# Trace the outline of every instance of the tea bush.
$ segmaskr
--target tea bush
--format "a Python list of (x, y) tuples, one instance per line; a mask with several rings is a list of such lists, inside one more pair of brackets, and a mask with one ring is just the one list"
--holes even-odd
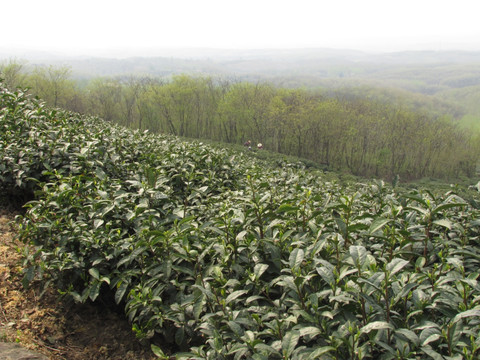
[(94, 301), (101, 296), (111, 296), (123, 307), (138, 337), (149, 340), (155, 353), (161, 358), (196, 359), (478, 359), (480, 352), (479, 211), (453, 192), (437, 195), (430, 191), (403, 191), (379, 181), (343, 185), (317, 170), (306, 170), (302, 165), (268, 163), (231, 150), (222, 150), (197, 142), (184, 142), (177, 138), (130, 131), (95, 118), (45, 108), (41, 102), (2, 89), (0, 96), (1, 158), (0, 185), (3, 192), (35, 192), (35, 198), (27, 204), (27, 212), (21, 220), (21, 238), (34, 246), (34, 251), (25, 253), (25, 283), (42, 280), (79, 302)]

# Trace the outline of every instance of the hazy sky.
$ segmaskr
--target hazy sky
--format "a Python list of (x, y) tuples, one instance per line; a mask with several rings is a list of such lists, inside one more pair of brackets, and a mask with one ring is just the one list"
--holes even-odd
[(480, 50), (480, 2), (476, 0), (395, 0), (225, 0), (20, 0), (2, 0), (0, 11), (1, 26), (0, 47), (31, 48), (38, 50), (60, 50), (73, 52), (77, 54), (92, 50), (162, 48), (206, 47), (211, 48), (291, 48), (314, 47), (349, 48), (369, 50), (439, 49), (451, 49)]

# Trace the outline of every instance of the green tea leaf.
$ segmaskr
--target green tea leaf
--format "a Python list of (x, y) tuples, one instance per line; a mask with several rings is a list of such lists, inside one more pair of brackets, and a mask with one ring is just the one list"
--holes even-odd
[(239, 232), (236, 237), (237, 242), (238, 241), (240, 241), (244, 240), (245, 236), (247, 233), (248, 232), (244, 230), (244, 231)]
[(432, 222), (435, 224), (444, 227), (450, 230), (452, 229), (453, 224), (450, 220), (446, 219), (439, 219), (441, 220), (436, 220)]
[(433, 359), (436, 360), (445, 360), (445, 357), (444, 357), (439, 353), (435, 351), (429, 346), (428, 345), (426, 346), (422, 346), (421, 349), (422, 351)]
[(432, 342), (436, 341), (441, 338), (441, 334), (439, 330), (435, 328), (428, 328), (423, 330), (420, 334), (419, 339), (421, 341), (421, 345), (423, 346), (427, 345)]
[(331, 346), (322, 346), (324, 347), (320, 347), (314, 348), (312, 352), (310, 353), (309, 354), (309, 358), (312, 359), (321, 359), (321, 356), (335, 350), (335, 348)]
[(364, 264), (367, 256), (367, 252), (364, 246), (355, 246), (351, 245), (349, 249), (350, 255), (351, 255), (354, 262), (357, 267), (362, 267)]
[(326, 282), (330, 285), (333, 285), (335, 281), (335, 278), (333, 272), (328, 268), (324, 266), (316, 269), (319, 274), (325, 282)]
[(290, 269), (295, 270), (299, 269), (304, 259), (304, 250), (299, 248), (296, 248), (290, 253), (289, 260)]
[(165, 354), (161, 349), (161, 348), (153, 344), (151, 344), (151, 349), (154, 354), (161, 359), (165, 359), (169, 358), (169, 357), (165, 355)]
[(386, 270), (392, 275), (396, 273), (402, 269), (409, 264), (409, 261), (400, 258), (396, 258), (386, 265)]
[(368, 333), (375, 330), (386, 330), (388, 329), (393, 330), (394, 328), (392, 325), (386, 322), (382, 321), (374, 321), (362, 327), (360, 330), (361, 333)]
[(291, 330), (293, 331), (288, 331), (284, 336), (281, 343), (282, 347), (282, 351), (285, 358), (289, 358), (291, 356), (297, 345), (300, 337), (300, 335), (299, 331)]
[(183, 326), (179, 328), (178, 328), (175, 333), (175, 343), (178, 345), (182, 345), (185, 339), (185, 330)]
[(100, 279), (100, 275), (98, 269), (94, 268), (90, 268), (89, 270), (89, 274), (95, 279), (98, 280)]
[(228, 321), (227, 324), (229, 327), (235, 334), (236, 335), (240, 337), (243, 336), (244, 332), (244, 330), (241, 325), (234, 321)]
[(246, 290), (238, 290), (236, 291), (235, 291), (229, 295), (227, 297), (225, 300), (225, 304), (227, 304), (227, 305), (233, 301), (247, 293), (249, 292)]
[(264, 272), (268, 269), (269, 266), (266, 264), (256, 264), (254, 268), (254, 274), (256, 279), (260, 279), (260, 278)]
[(466, 318), (473, 317), (480, 318), (480, 310), (474, 309), (470, 310), (468, 310), (457, 314), (452, 320), (452, 323), (455, 323), (461, 320)]
[(298, 329), (297, 329), (299, 332), (299, 336), (302, 337), (307, 336), (314, 337), (322, 333), (322, 330), (316, 327), (312, 326), (306, 326)]
[(380, 218), (376, 218), (372, 223), (369, 228), (368, 233), (372, 235), (384, 227), (384, 226), (392, 221), (391, 219)]
[(448, 209), (459, 207), (463, 207), (468, 205), (467, 203), (461, 202), (457, 203), (449, 203), (440, 205), (433, 210), (431, 214), (435, 214)]
[(120, 304), (128, 288), (129, 283), (125, 281), (121, 281), (117, 286), (117, 289), (115, 293), (115, 300), (116, 304)]
[(203, 309), (206, 297), (204, 293), (201, 293), (201, 295), (197, 297), (194, 303), (193, 308), (193, 313), (195, 320), (199, 320)]
[(104, 224), (104, 220), (100, 219), (95, 219), (94, 222), (94, 229), (97, 229), (98, 228)]
[(420, 341), (419, 337), (412, 331), (408, 329), (404, 328), (400, 328), (402, 329), (396, 329), (395, 331), (395, 335), (402, 335), (400, 336), (416, 346), (418, 346)]
[(99, 296), (100, 290), (100, 285), (101, 285), (100, 281), (97, 280), (96, 279), (90, 287), (89, 294), (89, 299), (90, 297), (91, 301), (95, 301), (98, 296)]

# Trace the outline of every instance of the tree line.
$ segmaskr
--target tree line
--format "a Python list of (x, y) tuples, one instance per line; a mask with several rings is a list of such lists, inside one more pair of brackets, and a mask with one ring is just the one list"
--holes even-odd
[(87, 79), (83, 81), (73, 80), (69, 67), (39, 66), (27, 69), (23, 63), (11, 61), (0, 66), (0, 75), (8, 87), (25, 87), (52, 106), (65, 108), (73, 111), (95, 115), (131, 128), (171, 134), (178, 136), (241, 144), (250, 139), (254, 143), (262, 143), (265, 149), (308, 159), (334, 170), (346, 170), (355, 175), (388, 178), (398, 175), (405, 179), (428, 177), (442, 178), (474, 175), (477, 161), (478, 137), (457, 126), (452, 118), (415, 110), (402, 104), (383, 101), (370, 93), (366, 96), (344, 96), (315, 90), (282, 88), (265, 82), (256, 83), (203, 76), (176, 75), (168, 79), (132, 76)]

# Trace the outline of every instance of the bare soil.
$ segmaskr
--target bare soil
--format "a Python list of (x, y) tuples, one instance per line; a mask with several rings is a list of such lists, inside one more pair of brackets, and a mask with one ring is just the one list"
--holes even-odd
[[(70, 360), (99, 359), (124, 360), (143, 359), (148, 360), (156, 358), (147, 346), (142, 346), (136, 338), (126, 318), (120, 313), (113, 310), (104, 304), (91, 303), (80, 306), (60, 298), (54, 289), (49, 289), (40, 297), (40, 287), (32, 287), (26, 290), (22, 285), (22, 250), (25, 245), (16, 239), (15, 212), (0, 207), (0, 342), (10, 343), (10, 352), (12, 348), (11, 343), (19, 344), (18, 356), (22, 355), (26, 348), (45, 355), (49, 359), (66, 359)], [(0, 350), (0, 359), (15, 358), (2, 356)], [(6, 343), (0, 349), (6, 348)]]

